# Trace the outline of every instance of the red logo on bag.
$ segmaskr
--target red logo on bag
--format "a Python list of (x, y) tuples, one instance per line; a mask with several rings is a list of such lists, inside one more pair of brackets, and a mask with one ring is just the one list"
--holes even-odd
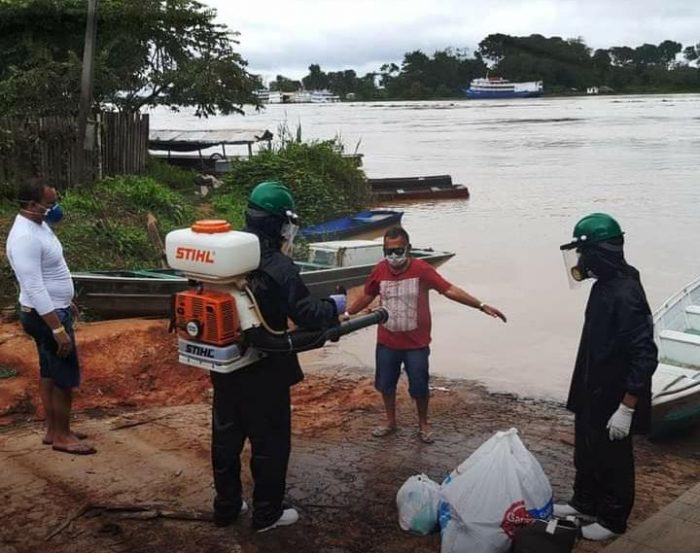
[(512, 539), (516, 529), (522, 526), (528, 525), (532, 523), (534, 519), (525, 508), (525, 504), (522, 500), (512, 504), (505, 512), (501, 525), (503, 532), (511, 539)]

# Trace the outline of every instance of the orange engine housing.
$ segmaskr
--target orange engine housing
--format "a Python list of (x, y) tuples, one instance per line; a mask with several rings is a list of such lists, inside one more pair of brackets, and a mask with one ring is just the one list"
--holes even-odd
[[(214, 345), (223, 346), (235, 342), (239, 336), (239, 319), (235, 300), (229, 293), (207, 290), (200, 291), (192, 290), (177, 293), (175, 300), (175, 324), (184, 338)], [(197, 336), (190, 333), (193, 328), (198, 328)]]

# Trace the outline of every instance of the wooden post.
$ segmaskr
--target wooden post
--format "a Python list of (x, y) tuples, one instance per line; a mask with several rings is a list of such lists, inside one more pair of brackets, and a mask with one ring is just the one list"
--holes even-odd
[[(96, 34), (96, 17), (98, 0), (88, 0), (88, 8), (81, 82), (81, 93), (79, 106), (78, 125), (79, 139), (82, 139), (84, 152), (93, 152), (95, 143), (95, 125), (93, 120), (88, 126), (88, 119), (92, 105), (94, 65)], [(82, 180), (88, 176), (88, 169), (86, 165), (86, 157), (85, 153), (81, 157)]]
[(152, 244), (158, 253), (160, 268), (169, 268), (166, 259), (165, 247), (161, 237), (157, 219), (150, 211), (147, 215), (147, 233)]

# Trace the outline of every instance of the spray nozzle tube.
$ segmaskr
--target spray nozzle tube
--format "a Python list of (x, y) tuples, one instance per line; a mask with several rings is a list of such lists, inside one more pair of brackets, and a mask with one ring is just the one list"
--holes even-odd
[(327, 339), (335, 339), (360, 329), (377, 324), (382, 324), (388, 320), (388, 311), (383, 307), (379, 307), (368, 314), (359, 316), (344, 322), (337, 326), (327, 330)]
[(265, 353), (297, 353), (320, 348), (329, 340), (336, 340), (341, 337), (357, 330), (385, 322), (388, 318), (388, 312), (385, 308), (381, 307), (365, 315), (359, 316), (333, 327), (317, 330), (311, 330), (301, 329), (289, 332), (282, 335), (274, 335), (264, 331), (246, 332), (246, 339), (252, 346)]

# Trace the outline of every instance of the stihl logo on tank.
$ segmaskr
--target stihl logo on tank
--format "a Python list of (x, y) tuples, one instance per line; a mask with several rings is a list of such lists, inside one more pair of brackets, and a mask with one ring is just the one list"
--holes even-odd
[(191, 261), (210, 264), (214, 264), (214, 252), (207, 250), (202, 250), (194, 248), (184, 247), (181, 246), (176, 249), (176, 259), (182, 259), (187, 261)]

